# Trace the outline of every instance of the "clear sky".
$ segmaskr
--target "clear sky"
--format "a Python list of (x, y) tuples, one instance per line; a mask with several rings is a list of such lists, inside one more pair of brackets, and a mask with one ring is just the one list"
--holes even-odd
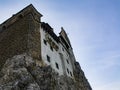
[(53, 27), (56, 34), (60, 32), (61, 25), (65, 29), (69, 37), (72, 44), (76, 59), (80, 64), (82, 69), (84, 70), (85, 74), (93, 89), (94, 90), (120, 90), (120, 0), (0, 0), (0, 23), (1, 23), (28, 5), (32, 3), (39, 12), (43, 15), (42, 20), (43, 21), (48, 23)]

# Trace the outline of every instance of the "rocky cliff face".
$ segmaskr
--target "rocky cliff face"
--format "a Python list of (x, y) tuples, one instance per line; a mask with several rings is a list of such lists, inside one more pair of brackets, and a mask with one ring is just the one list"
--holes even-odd
[(75, 84), (73, 80), (71, 78), (63, 76), (59, 76), (50, 66), (47, 66), (41, 67), (36, 64), (35, 60), (26, 54), (21, 54), (23, 55), (17, 55), (11, 58), (7, 59), (7, 60), (2, 69), (0, 72), (0, 90), (81, 90), (76, 88), (75, 89)]
[(85, 76), (83, 71), (81, 69), (79, 63), (75, 62), (73, 62), (74, 67), (75, 65), (74, 72), (74, 77), (73, 79), (65, 75), (63, 75), (61, 76), (52, 69), (51, 66), (45, 65), (41, 58), (41, 47), (40, 38), (41, 36), (39, 31), (41, 26), (40, 19), (41, 15), (35, 10), (35, 8), (31, 5), (26, 8), (6, 21), (4, 23), (0, 24), (0, 90), (92, 90)]

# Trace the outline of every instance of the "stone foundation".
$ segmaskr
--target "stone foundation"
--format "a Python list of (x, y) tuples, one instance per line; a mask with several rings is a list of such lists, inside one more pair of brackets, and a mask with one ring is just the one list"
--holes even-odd
[(26, 54), (20, 54), (22, 55), (17, 55), (12, 57), (12, 58), (7, 59), (7, 60), (2, 69), (0, 72), (0, 90), (80, 90), (75, 87), (75, 82), (71, 78), (64, 76), (60, 76), (49, 66), (44, 66), (42, 67), (37, 65), (35, 61), (32, 57), (31, 57)]

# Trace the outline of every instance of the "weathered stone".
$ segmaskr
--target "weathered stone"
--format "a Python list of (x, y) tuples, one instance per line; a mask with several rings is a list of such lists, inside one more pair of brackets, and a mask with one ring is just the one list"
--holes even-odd
[[(3, 73), (3, 75), (1, 75), (0, 82), (0, 88), (2, 88), (2, 90), (77, 90), (75, 87), (75, 82), (71, 78), (64, 76), (58, 76), (58, 74), (49, 66), (43, 67), (37, 66), (32, 58), (26, 54), (21, 54), (23, 55), (17, 55), (12, 58), (9, 58), (4, 65), (0, 73)], [(32, 63), (29, 66), (28, 62)], [(81, 89), (77, 89), (79, 90)]]
[[(65, 69), (63, 75), (58, 75), (60, 74), (54, 70), (50, 65), (45, 64), (42, 59), (41, 50), (41, 35), (40, 31), (41, 27), (44, 27), (51, 36), (53, 36), (53, 40), (54, 38), (58, 44), (60, 38), (56, 36), (53, 32), (54, 31), (49, 31), (49, 28), (52, 29), (48, 24), (43, 23), (43, 25), (41, 25), (40, 18), (42, 15), (31, 5), (30, 5), (18, 13), (13, 16), (9, 19), (0, 25), (0, 90), (92, 90), (86, 78), (85, 77), (84, 73), (81, 69), (79, 63), (73, 60), (72, 62), (73, 68), (73, 77), (71, 77), (67, 76)], [(68, 37), (66, 37), (66, 34), (63, 29), (60, 34), (64, 40), (63, 41), (68, 43), (64, 43), (67, 49), (71, 48), (71, 46)], [(52, 45), (53, 43), (51, 44), (54, 49), (56, 46)], [(58, 53), (61, 55), (61, 60), (62, 58), (62, 54)], [(64, 60), (61, 61), (64, 62)]]

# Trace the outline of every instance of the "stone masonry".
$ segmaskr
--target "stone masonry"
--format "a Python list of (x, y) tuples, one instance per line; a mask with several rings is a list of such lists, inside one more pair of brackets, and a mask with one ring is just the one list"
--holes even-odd
[(0, 90), (92, 90), (92, 89), (81, 68), (78, 62), (76, 61), (73, 62), (74, 68), (73, 75), (74, 73), (74, 78), (71, 78), (65, 75), (60, 75), (53, 69), (52, 69), (50, 65), (47, 65), (42, 61), (41, 56), (41, 46), (40, 39), (41, 35), (39, 31), (41, 27), (41, 19), (42, 15), (34, 8), (32, 4), (31, 4), (25, 8), (16, 14), (15, 14), (10, 18), (1, 24), (0, 25)]

